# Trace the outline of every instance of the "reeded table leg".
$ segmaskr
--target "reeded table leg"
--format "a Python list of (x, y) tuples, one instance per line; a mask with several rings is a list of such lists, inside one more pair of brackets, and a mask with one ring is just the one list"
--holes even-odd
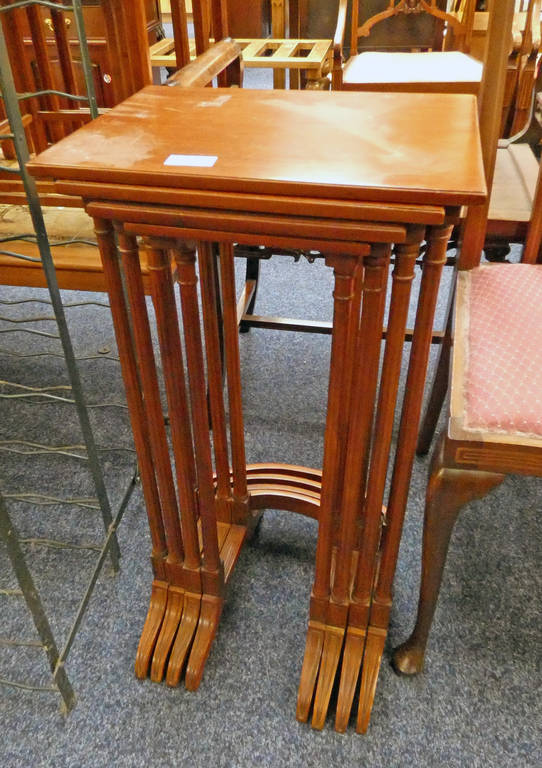
[[(351, 374), (347, 357), (350, 341), (349, 335), (357, 326), (352, 317), (355, 294), (355, 274), (359, 266), (359, 258), (346, 257), (326, 257), (326, 263), (334, 268), (334, 311), (324, 455), (315, 576), (310, 605), (310, 617), (298, 695), (296, 717), (303, 722), (307, 720), (317, 685), (319, 673), (326, 677), (325, 692), (320, 693), (320, 703), (314, 727), (322, 727), (322, 712), (325, 720), (328, 680), (333, 678), (338, 661), (342, 641), (336, 633), (328, 633), (328, 641), (325, 645), (325, 630), (330, 592), (333, 538), (338, 517), (344, 467), (340, 463), (340, 447), (346, 440), (348, 425), (348, 415), (344, 408), (344, 399), (351, 381)], [(326, 651), (323, 659), (324, 646)]]
[[(342, 490), (333, 583), (327, 613), (323, 657), (329, 656), (334, 662), (319, 672), (312, 723), (313, 727), (323, 727), (335, 678), (338, 670), (349, 664), (351, 657), (341, 657), (348, 614), (353, 564), (356, 562), (362, 497), (369, 449), (377, 381), (390, 250), (389, 244), (373, 245), (370, 257), (365, 260), (359, 298), (361, 302), (361, 321), (357, 294), (354, 300), (354, 328), (350, 357), (353, 362), (347, 412), (348, 416), (348, 431), (341, 460), (345, 466)], [(344, 695), (338, 702), (339, 711), (347, 708)], [(326, 641), (332, 651), (327, 652)]]
[(135, 237), (125, 233), (121, 225), (116, 225), (117, 234), (127, 294), (130, 307), (133, 335), (143, 396), (149, 424), (150, 447), (158, 484), (168, 552), (166, 560), (166, 570), (170, 584), (177, 589), (168, 592), (168, 604), (153, 654), (151, 669), (151, 680), (158, 682), (162, 680), (167, 659), (181, 617), (183, 601), (182, 561), (184, 555), (179, 522), (179, 513), (171, 466), (164, 418), (160, 397), (158, 380), (140, 265), (138, 245)]
[(224, 580), (223, 569), (219, 554), (213, 474), (206, 394), (206, 386), (197, 289), (197, 279), (195, 267), (195, 246), (181, 242), (174, 251), (177, 267), (184, 328), (193, 437), (197, 482), (197, 501), (200, 515), (202, 550), (201, 578), (202, 582), (202, 599), (198, 624), (187, 664), (185, 683), (188, 690), (195, 690), (201, 680), (205, 663), (215, 634), (222, 606), (222, 596)]
[(172, 628), (176, 624), (169, 648), (169, 656), (167, 660), (166, 679), (169, 685), (178, 685), (199, 617), (201, 585), (200, 568), (200, 557), (195, 499), (196, 477), (192, 445), (192, 437), (185, 381), (182, 350), (169, 253), (167, 249), (153, 246), (151, 241), (145, 244), (150, 274), (152, 296), (154, 304), (167, 399), (171, 437), (180, 506), (180, 529), (177, 533), (183, 543), (184, 555), (180, 580), (184, 590), (183, 599), (179, 603), (179, 613), (172, 620)]
[[(366, 261), (361, 320), (355, 358), (360, 364), (356, 367), (352, 393), (364, 392), (364, 398), (355, 398), (349, 437), (342, 509), (340, 536), (336, 570), (332, 593), (332, 601), (338, 605), (349, 603), (352, 585), (352, 571), (359, 553), (359, 534), (364, 505), (363, 490), (366, 482), (376, 393), (390, 254), (390, 245), (373, 246), (371, 255)], [(340, 685), (336, 712), (335, 729), (342, 732), (347, 728), (363, 650), (363, 636), (352, 632), (346, 639), (340, 667)]]
[(445, 225), (430, 227), (427, 234), (427, 248), (423, 261), (422, 277), (401, 417), (401, 421), (390, 493), (386, 524), (382, 532), (381, 555), (377, 580), (372, 601), (360, 690), (360, 699), (357, 722), (357, 730), (364, 733), (368, 727), (380, 664), (387, 632), (392, 601), (392, 589), (415, 451), (428, 361), (431, 342), (434, 315), (442, 270), (446, 260), (446, 249), (453, 227)]
[(377, 564), (377, 552), (380, 538), (385, 482), (392, 436), (396, 400), (398, 391), (405, 332), (415, 263), (424, 234), (424, 228), (414, 227), (410, 231), (406, 243), (396, 247), (395, 254), (396, 258), (392, 279), (392, 293), (385, 349), (376, 414), (376, 420), (368, 474), (366, 495), (363, 506), (363, 532), (348, 615), (348, 623), (339, 690), (336, 729), (343, 732), (348, 722), (365, 650), (372, 592)]
[(152, 543), (151, 559), (155, 576), (152, 584), (150, 603), (138, 648), (135, 665), (136, 677), (143, 678), (147, 676), (155, 645), (166, 609), (168, 586), (166, 567), (167, 552), (161, 505), (150, 447), (149, 427), (139, 380), (137, 360), (133, 343), (128, 309), (125, 302), (117, 251), (112, 225), (106, 221), (95, 218), (94, 223), (108, 291), (131, 422), (137, 454)]

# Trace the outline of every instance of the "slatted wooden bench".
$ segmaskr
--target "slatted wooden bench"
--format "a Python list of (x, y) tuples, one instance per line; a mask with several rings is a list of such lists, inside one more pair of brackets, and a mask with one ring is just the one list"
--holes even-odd
[[(283, 70), (287, 69), (305, 72), (308, 88), (324, 88), (328, 86), (327, 75), (331, 68), (332, 41), (325, 39), (304, 40), (304, 39), (269, 38), (265, 39), (236, 39), (242, 49), (242, 54), (245, 67), (258, 68), (270, 68), (274, 70)], [(155, 67), (163, 67), (175, 69), (177, 66), (174, 42), (173, 38), (165, 38), (150, 47), (151, 65)], [(195, 41), (190, 39), (190, 53), (192, 59), (196, 57)]]
[[(51, 251), (59, 287), (64, 290), (74, 290), (105, 293), (107, 290), (98, 249), (93, 245), (77, 244), (52, 247)], [(18, 286), (43, 288), (47, 287), (45, 275), (40, 262), (22, 260), (18, 258), (0, 254), (0, 285)], [(39, 251), (36, 244), (17, 240), (12, 245), (12, 250), (29, 257), (39, 258)], [(145, 294), (150, 294), (149, 271), (146, 264), (141, 264)], [(4, 244), (6, 251), (10, 249), (11, 244)]]

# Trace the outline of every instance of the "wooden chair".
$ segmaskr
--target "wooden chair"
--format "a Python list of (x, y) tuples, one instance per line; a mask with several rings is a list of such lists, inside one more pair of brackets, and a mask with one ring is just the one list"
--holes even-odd
[[(334, 41), (334, 53), (332, 87), (339, 90), (354, 90), (402, 92), (422, 92), (477, 93), (481, 82), (482, 63), (468, 55), (474, 8), (474, 0), (458, 0), (452, 13), (442, 10), (436, 0), (390, 0), (386, 9), (358, 25), (360, 0), (340, 0), (338, 18)], [(367, 38), (374, 27), (381, 23), (420, 13), (424, 13), (438, 20), (445, 28), (441, 50), (406, 52), (402, 50), (393, 52), (369, 51), (358, 53), (359, 38)], [(349, 5), (351, 8), (351, 30), (350, 57), (344, 62), (343, 47)]]
[[(487, 219), (484, 223), (483, 249), (488, 260), (494, 262), (504, 261), (510, 252), (512, 244), (525, 245), (530, 229), (530, 222), (538, 194), (540, 166), (530, 146), (525, 143), (511, 143), (506, 140), (501, 140), (496, 153), (494, 173)], [(420, 430), (417, 449), (418, 455), (425, 455), (429, 450), (448, 389), (448, 379), (452, 341), (452, 316), (450, 307), (447, 327), (441, 339), (438, 361), (429, 399)], [(456, 237), (460, 237), (460, 226)], [(541, 260), (539, 256), (530, 258)]]
[[(50, 206), (68, 207), (76, 210), (43, 209), (49, 237), (65, 237), (67, 231), (72, 235), (77, 233), (79, 242), (51, 248), (60, 289), (106, 292), (106, 285), (98, 248), (87, 241), (93, 238), (91, 221), (82, 209), (82, 202), (79, 197), (57, 194), (51, 191), (52, 183), (40, 182), (38, 188), (41, 200)], [(168, 85), (186, 88), (206, 85), (223, 72), (230, 84), (242, 85), (242, 64), (239, 45), (230, 40), (224, 40), (210, 48), (203, 54), (169, 79)], [(4, 251), (0, 251), (0, 284), (33, 287), (46, 287), (47, 283), (41, 265), (37, 246), (23, 237), (19, 240), (15, 234)], [(11, 229), (4, 221), (0, 227), (0, 235), (32, 231), (32, 224), (28, 213), (20, 211)], [(6, 190), (3, 196), (0, 186), (0, 201), (26, 203), (25, 195), (19, 188)], [(143, 286), (146, 293), (150, 292), (149, 268), (144, 259), (142, 265)], [(23, 254), (24, 260), (12, 255), (9, 251)]]
[[(426, 500), (420, 594), (416, 625), (410, 638), (394, 652), (394, 665), (399, 672), (410, 675), (422, 671), (426, 646), (438, 595), (450, 537), (459, 512), (469, 501), (482, 498), (510, 473), (542, 476), (542, 337), (542, 264), (536, 262), (540, 260), (542, 229), (542, 175), (539, 171), (521, 264), (480, 264), (481, 249), (469, 250), (469, 244), (483, 245), (485, 226), (484, 220), (473, 218), (474, 234), (465, 232), (466, 249), (460, 258), (455, 313), (450, 409), (447, 430), (441, 435), (432, 457)], [(452, 341), (450, 336), (439, 361), (436, 380), (418, 445), (418, 452), (427, 451), (446, 390), (446, 350)], [(490, 139), (498, 135), (505, 75), (503, 66), (502, 91), (489, 111), (494, 123), (486, 132), (486, 173), (491, 181)]]
[[(14, 7), (2, 15), (1, 21), (18, 93), (44, 91), (41, 95), (22, 101), (23, 123), (30, 151), (40, 152), (90, 120), (90, 109), (84, 101), (72, 100), (59, 95), (55, 91), (73, 94), (84, 92), (77, 52), (70, 29), (72, 18), (69, 12), (58, 9), (43, 9), (38, 6)], [(147, 28), (148, 4), (143, 0), (120, 0), (99, 0), (104, 18), (108, 52), (111, 59), (115, 99), (121, 100), (151, 81)], [(94, 291), (106, 291), (98, 249), (87, 242), (76, 242), (52, 248), (60, 288)], [(1, 284), (34, 287), (47, 287), (37, 245), (23, 237), (20, 241), (14, 238), (0, 254)], [(46, 221), (58, 214), (52, 207), (82, 208), (80, 198), (56, 194), (49, 183), (39, 183), (38, 188), (41, 204), (46, 207)], [(26, 196), (20, 179), (3, 169), (0, 173), (0, 204), (26, 205)], [(30, 216), (21, 211), (15, 218), (12, 231), (6, 231), (6, 221), (2, 227), (2, 234), (14, 237), (21, 232), (33, 232)], [(64, 238), (81, 228), (81, 217), (89, 219), (81, 211), (62, 211), (66, 223), (61, 233)], [(13, 158), (11, 142), (3, 142), (4, 157)], [(3, 7), (12, 4), (9, 0), (0, 0)], [(90, 15), (91, 27), (95, 29), (95, 17)], [(13, 256), (13, 252), (22, 253), (24, 260)]]
[(540, 0), (519, 0), (519, 7), (514, 19), (512, 50), (509, 57), (502, 117), (501, 136), (512, 136), (522, 131), (528, 121), (532, 103), (533, 88), (535, 83), (537, 71), (537, 62), (540, 49), (541, 36), (540, 13)]
[[(508, 62), (502, 119), (501, 136), (512, 136), (522, 131), (528, 119), (531, 109), (533, 85), (536, 78), (538, 53), (540, 49), (540, 0), (516, 0), (516, 9), (514, 17), (513, 34)], [(470, 54), (483, 61), (485, 54), (489, 13), (485, 11), (475, 11), (473, 22), (470, 49)]]
[(502, 482), (508, 473), (542, 476), (542, 337), (542, 265), (524, 263), (484, 265), (460, 274), (457, 291), (456, 319), (451, 384), (451, 402), (447, 433), (443, 433), (433, 454), (426, 498), (420, 596), (416, 625), (411, 636), (394, 654), (394, 666), (405, 675), (422, 671), (426, 646), (440, 587), (445, 560), (452, 531), (459, 512), (470, 501), (481, 498)]
[(510, 252), (510, 244), (525, 244), (535, 198), (539, 172), (539, 164), (529, 144), (525, 143), (512, 143), (502, 139), (497, 151), (495, 170), (490, 203), (484, 249), (487, 259), (491, 261), (503, 261)]

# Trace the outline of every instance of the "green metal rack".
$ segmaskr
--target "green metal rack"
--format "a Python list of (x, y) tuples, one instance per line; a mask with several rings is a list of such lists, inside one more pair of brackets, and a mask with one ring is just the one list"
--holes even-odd
[[(0, 136), (0, 141), (11, 140), (15, 148), (17, 165), (1, 165), (0, 170), (20, 175), (35, 233), (0, 238), (0, 244), (16, 240), (33, 240), (39, 248), (39, 259), (10, 250), (1, 250), (3, 254), (22, 259), (40, 261), (47, 280), (49, 300), (26, 298), (22, 304), (38, 302), (50, 305), (53, 311), (51, 316), (15, 317), (0, 317), (3, 322), (15, 326), (1, 329), (1, 333), (27, 333), (34, 339), (59, 340), (62, 352), (36, 351), (33, 346), (28, 353), (0, 348), (0, 355), (13, 355), (20, 359), (28, 358), (33, 373), (39, 373), (38, 359), (63, 356), (69, 384), (56, 386), (34, 386), (10, 380), (0, 380), (0, 401), (23, 400), (29, 403), (62, 403), (69, 407), (75, 407), (83, 443), (75, 445), (54, 444), (54, 434), (47, 435), (47, 442), (35, 442), (17, 438), (0, 440), (0, 450), (27, 456), (55, 455), (87, 462), (95, 494), (94, 498), (79, 498), (75, 495), (57, 495), (32, 491), (0, 489), (0, 542), (4, 543), (18, 587), (0, 588), (0, 600), (23, 599), (29, 611), (39, 639), (0, 638), (0, 647), (37, 649), (45, 652), (52, 678), (50, 686), (0, 676), (0, 684), (35, 692), (52, 692), (60, 694), (66, 713), (74, 706), (75, 696), (65, 668), (65, 664), (105, 560), (109, 557), (114, 571), (118, 571), (120, 554), (116, 532), (137, 480), (136, 470), (132, 473), (117, 510), (113, 515), (100, 461), (100, 450), (95, 441), (76, 358), (60, 293), (36, 185), (25, 169), (30, 154), (19, 106), (23, 100), (50, 95), (87, 102), (92, 119), (98, 115), (80, 0), (75, 0), (69, 5), (48, 0), (20, 0), (0, 6), (0, 14), (36, 5), (58, 12), (72, 11), (74, 16), (86, 89), (86, 96), (50, 89), (21, 93), (16, 90), (6, 41), (0, 24), (0, 89), (11, 131)], [(51, 505), (96, 511), (101, 515), (105, 536), (99, 545), (79, 546), (99, 553), (62, 648), (58, 646), (42, 600), (28, 565), (27, 545), (72, 548), (79, 545), (39, 537), (25, 540), (19, 534), (8, 509), (10, 502), (33, 505), (37, 509)], [(44, 330), (34, 326), (35, 321), (56, 323), (56, 331)], [(81, 306), (100, 302), (80, 302), (69, 306)], [(11, 306), (14, 302), (0, 301), (3, 306)]]

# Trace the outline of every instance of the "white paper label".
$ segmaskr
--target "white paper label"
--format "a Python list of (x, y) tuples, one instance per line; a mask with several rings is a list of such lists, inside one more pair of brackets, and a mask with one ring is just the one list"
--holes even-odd
[(205, 167), (213, 167), (218, 158), (217, 156), (199, 155), (170, 154), (164, 162), (164, 166)]

